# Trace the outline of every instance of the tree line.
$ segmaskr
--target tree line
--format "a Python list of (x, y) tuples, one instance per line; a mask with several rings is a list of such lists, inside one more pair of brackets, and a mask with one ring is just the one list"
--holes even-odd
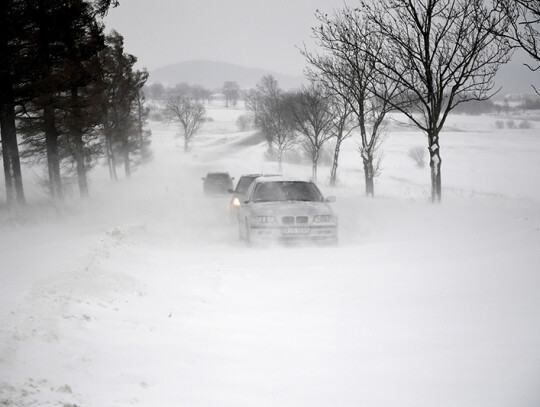
[(540, 66), (539, 45), (540, 0), (380, 0), (375, 2), (358, 0), (355, 7), (344, 6), (330, 14), (316, 12), (318, 23), (312, 30), (316, 49), (300, 49), (308, 64), (307, 75), (311, 84), (295, 94), (282, 92), (273, 78), (265, 77), (247, 96), (247, 104), (256, 126), (266, 138), (270, 149), (275, 152), (280, 168), (284, 151), (293, 147), (302, 135), (312, 159), (313, 179), (317, 178), (317, 163), (321, 147), (331, 139), (335, 140), (331, 182), (335, 183), (340, 143), (355, 128), (361, 136), (359, 149), (364, 169), (366, 195), (374, 196), (374, 178), (379, 171), (380, 151), (389, 112), (399, 112), (426, 135), (431, 181), (431, 200), (438, 203), (442, 196), (442, 164), (440, 137), (450, 112), (461, 110), (465, 103), (487, 101), (499, 90), (495, 86), (494, 78), (500, 67), (508, 62), (515, 48), (523, 48), (534, 61), (528, 68), (536, 71)]
[(530, 68), (538, 70), (538, 31), (540, 0), (381, 0), (376, 2), (358, 1), (355, 7), (344, 6), (330, 15), (320, 12), (315, 13), (319, 24), (312, 31), (317, 47), (314, 51), (303, 48), (302, 52), (309, 64), (308, 77), (329, 91), (342, 96), (352, 110), (361, 134), (361, 152), (366, 180), (366, 193), (373, 196), (373, 182), (375, 153), (381, 140), (386, 115), (391, 112), (399, 112), (426, 135), (430, 164), (432, 201), (441, 201), (442, 189), (440, 136), (450, 112), (467, 102), (489, 100), (497, 91), (494, 81), (498, 69), (509, 60), (514, 49), (520, 47), (526, 50), (537, 65)]
[[(358, 1), (355, 7), (344, 6), (330, 14), (316, 12), (318, 23), (312, 30), (315, 49), (302, 48), (301, 52), (308, 63), (306, 74), (310, 83), (297, 92), (283, 92), (273, 77), (265, 76), (253, 90), (243, 94), (236, 82), (226, 81), (221, 90), (228, 106), (235, 105), (240, 97), (244, 97), (254, 125), (264, 136), (280, 167), (286, 151), (300, 144), (312, 161), (312, 177), (316, 180), (321, 151), (333, 141), (331, 184), (336, 182), (341, 143), (356, 130), (360, 136), (359, 150), (364, 170), (366, 195), (374, 196), (374, 179), (379, 172), (380, 152), (389, 113), (399, 112), (426, 135), (431, 181), (431, 199), (436, 202), (442, 198), (442, 163), (440, 137), (449, 114), (460, 110), (467, 102), (486, 102), (498, 91), (493, 80), (499, 68), (508, 61), (516, 48), (523, 48), (533, 59), (530, 69), (537, 70), (540, 65), (537, 49), (540, 0), (381, 0), (376, 2)], [(0, 103), (3, 159), (8, 202), (24, 202), (20, 158), (46, 162), (50, 194), (59, 199), (63, 194), (62, 177), (76, 173), (81, 195), (88, 194), (87, 174), (99, 157), (107, 157), (111, 178), (117, 179), (116, 167), (123, 163), (126, 176), (130, 175), (132, 162), (149, 156), (149, 133), (145, 128), (148, 111), (144, 106), (144, 90), (154, 98), (164, 100), (166, 116), (179, 123), (186, 152), (205, 118), (204, 100), (209, 100), (211, 92), (198, 85), (181, 84), (170, 90), (157, 83), (144, 88), (148, 73), (133, 69), (137, 58), (123, 52), (123, 39), (119, 33), (104, 35), (102, 20), (109, 8), (118, 5), (114, 0), (36, 0), (9, 0), (0, 6)], [(22, 140), (22, 152), (18, 151), (17, 137)]]
[(239, 100), (245, 96), (239, 84), (235, 81), (225, 81), (221, 88), (211, 90), (201, 85), (197, 84), (192, 85), (186, 82), (182, 82), (170, 87), (158, 82), (145, 86), (143, 90), (146, 96), (150, 99), (161, 101), (165, 101), (179, 97), (186, 97), (198, 103), (208, 103), (214, 98), (217, 93), (221, 93), (225, 101), (226, 107), (232, 106), (236, 106)]
[[(334, 141), (333, 163), (330, 182), (335, 183), (337, 179), (337, 167), (341, 143), (350, 136), (357, 126), (354, 122), (351, 109), (342, 97), (329, 91), (319, 84), (314, 83), (297, 91), (284, 92), (271, 74), (262, 78), (255, 88), (244, 93), (244, 100), (251, 117), (249, 125), (246, 123), (241, 125), (243, 132), (253, 125), (265, 138), (268, 145), (268, 153), (275, 156), (281, 172), (284, 153), (300, 145), (312, 163), (312, 176), (316, 181), (318, 164), (322, 152), (330, 140)], [(163, 111), (166, 118), (177, 123), (184, 141), (184, 151), (188, 152), (192, 141), (200, 129), (206, 118), (206, 110), (202, 102), (198, 100), (189, 92), (176, 93), (164, 100)], [(225, 99), (226, 105), (234, 105), (240, 93), (239, 87), (230, 82), (225, 82), (223, 94), (228, 87), (239, 94)]]
[(106, 157), (111, 178), (117, 181), (117, 165), (123, 165), (126, 178), (130, 176), (133, 165), (150, 158), (150, 133), (146, 128), (148, 114), (142, 89), (148, 77), (146, 70), (135, 70), (136, 57), (124, 52), (123, 37), (115, 31), (106, 36), (103, 20), (109, 9), (119, 4), (113, 0), (5, 0), (0, 5), (0, 117), (6, 197), (8, 205), (23, 204), (25, 200), (21, 168), (21, 160), (45, 164), (48, 189), (53, 199), (63, 199), (66, 179), (76, 178), (81, 197), (88, 196), (88, 174), (99, 159)]

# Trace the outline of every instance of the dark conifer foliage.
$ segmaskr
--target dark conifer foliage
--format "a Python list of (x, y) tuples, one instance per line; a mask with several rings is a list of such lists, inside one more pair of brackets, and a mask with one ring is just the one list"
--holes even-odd
[(59, 73), (67, 90), (61, 96), (59, 103), (59, 112), (65, 119), (65, 146), (76, 165), (77, 178), (80, 192), (85, 197), (88, 193), (87, 170), (93, 160), (91, 147), (95, 144), (95, 128), (99, 125), (98, 106), (101, 88), (98, 84), (100, 73), (98, 53), (104, 48), (104, 38), (101, 27), (92, 16), (92, 9), (88, 4), (81, 2), (74, 2), (71, 7), (66, 8), (64, 20), (71, 22), (67, 31), (65, 39), (67, 58), (60, 67)]
[(145, 96), (142, 88), (140, 89), (135, 103), (136, 125), (136, 134), (135, 134), (137, 143), (135, 144), (137, 148), (133, 151), (135, 155), (135, 165), (149, 161), (152, 157), (152, 153), (150, 149), (151, 139), (151, 131), (146, 128), (150, 112), (149, 108), (145, 106)]
[(34, 158), (46, 157), (51, 195), (56, 198), (63, 198), (62, 175), (71, 175), (72, 170), (76, 172), (80, 192), (83, 197), (88, 194), (87, 172), (93, 160), (92, 153), (95, 149), (89, 148), (95, 138), (95, 130), (99, 123), (98, 113), (95, 107), (99, 99), (99, 84), (100, 72), (98, 54), (104, 47), (103, 27), (96, 19), (96, 10), (92, 4), (81, 0), (60, 1), (54, 0), (40, 0), (29, 7), (31, 20), (35, 24), (32, 44), (35, 50), (32, 68), (37, 74), (36, 79), (26, 84), (32, 96), (30, 102), (26, 105), (21, 128), (27, 149), (25, 155)]
[(7, 0), (0, 2), (0, 112), (1, 146), (5, 180), (7, 201), (10, 206), (16, 202), (22, 205), (25, 201), (17, 139), (15, 113), (17, 99), (21, 97), (18, 91), (19, 83), (24, 80), (24, 75), (21, 62), (24, 58), (25, 48), (23, 42), (22, 33), (24, 32), (23, 3), (16, 0)]
[(149, 112), (143, 108), (144, 99), (142, 89), (148, 77), (147, 70), (134, 70), (134, 66), (137, 60), (135, 56), (124, 52), (123, 37), (118, 33), (113, 31), (107, 38), (107, 46), (100, 56), (102, 67), (102, 80), (105, 91), (105, 97), (102, 107), (102, 121), (105, 140), (106, 152), (111, 178), (117, 181), (116, 165), (120, 162), (124, 164), (125, 176), (130, 178), (132, 169), (132, 153), (139, 152), (140, 156), (149, 157), (148, 149), (150, 133), (144, 129)]
[(142, 89), (148, 77), (148, 72), (134, 70), (135, 56), (123, 53), (123, 37), (115, 32), (106, 39), (102, 20), (110, 8), (119, 5), (117, 0), (7, 0), (0, 3), (0, 120), (2, 135), (2, 154), (8, 203), (24, 203), (24, 195), (19, 154), (19, 140), (21, 144), (21, 157), (31, 163), (46, 163), (47, 181), (51, 197), (58, 199), (63, 198), (66, 176), (77, 180), (81, 196), (88, 196), (88, 172), (105, 155), (109, 160), (112, 175), (116, 178), (116, 163), (124, 163), (126, 176), (130, 177), (132, 164), (148, 160), (151, 156), (149, 148), (150, 133), (146, 128), (148, 110), (144, 105)]

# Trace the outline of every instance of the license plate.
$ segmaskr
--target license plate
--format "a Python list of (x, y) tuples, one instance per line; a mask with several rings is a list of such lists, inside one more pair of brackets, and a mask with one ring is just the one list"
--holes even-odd
[(310, 228), (308, 227), (288, 227), (282, 229), (282, 234), (286, 235), (305, 234), (309, 234), (310, 232)]

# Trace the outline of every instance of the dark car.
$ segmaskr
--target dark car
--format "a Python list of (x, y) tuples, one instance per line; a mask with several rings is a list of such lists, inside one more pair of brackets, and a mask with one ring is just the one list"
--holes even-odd
[(228, 172), (209, 172), (206, 176), (202, 178), (203, 182), (203, 190), (205, 194), (227, 194), (232, 187), (234, 178), (230, 176)]
[(237, 184), (235, 189), (230, 191), (233, 195), (229, 205), (231, 218), (236, 219), (238, 212), (242, 202), (244, 201), (246, 193), (248, 189), (254, 181), (256, 179), (259, 177), (271, 177), (277, 175), (269, 174), (245, 174), (240, 177)]

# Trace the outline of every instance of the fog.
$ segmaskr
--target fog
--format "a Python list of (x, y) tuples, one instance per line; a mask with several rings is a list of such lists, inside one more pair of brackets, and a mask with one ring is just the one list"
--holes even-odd
[[(494, 116), (451, 116), (442, 137), (444, 201), (439, 205), (429, 204), (430, 182), (428, 169), (419, 169), (407, 154), (410, 147), (425, 145), (423, 135), (392, 120), (385, 143), (381, 174), (376, 181), (374, 198), (365, 198), (357, 136), (344, 143), (337, 188), (328, 186), (329, 166), (318, 168), (322, 193), (338, 197), (332, 206), (339, 218), (339, 242), (336, 247), (302, 246), (249, 247), (238, 238), (237, 226), (228, 216), (229, 195), (207, 197), (203, 194), (201, 178), (209, 171), (229, 171), (237, 180), (242, 173), (276, 171), (275, 163), (265, 160), (266, 143), (251, 132), (238, 132), (235, 121), (244, 108), (226, 108), (216, 103), (207, 107), (209, 120), (186, 154), (174, 123), (151, 121), (153, 160), (133, 173), (132, 179), (111, 183), (105, 164), (92, 171), (90, 199), (82, 202), (73, 191), (63, 204), (52, 205), (37, 181), (38, 167), (25, 172), (29, 208), (18, 213), (1, 212), (0, 249), (2, 269), (2, 295), (0, 299), (0, 399), (3, 404), (21, 406), (78, 405), (83, 406), (174, 405), (227, 406), (270, 405), (290, 406), (367, 405), (390, 406), (531, 406), (540, 404), (540, 296), (540, 204), (539, 119), (529, 116), (533, 129), (496, 129)], [(310, 165), (285, 162), (284, 175), (309, 177)]]
[(320, 9), (329, 12), (344, 5), (343, 0), (296, 0), (292, 2), (283, 0), (268, 1), (258, 0), (232, 0), (225, 2), (217, 0), (184, 0), (180, 2), (173, 0), (160, 0), (157, 4), (142, 0), (122, 1), (120, 7), (110, 10), (106, 22), (109, 29), (115, 29), (124, 35), (126, 50), (139, 58), (140, 66), (146, 67), (150, 70), (182, 61), (201, 59), (233, 63), (249, 67), (266, 69), (293, 75), (301, 75), (306, 64), (296, 47), (306, 42), (311, 43), (311, 28), (316, 22), (314, 11)]
[[(301, 76), (306, 66), (305, 59), (298, 50), (305, 44), (309, 50), (315, 48), (311, 28), (318, 24), (314, 11), (318, 9), (329, 14), (347, 3), (342, 0), (312, 0), (278, 1), (230, 0), (226, 2), (215, 0), (200, 1), (196, 0), (161, 0), (156, 4), (143, 0), (122, 1), (120, 6), (110, 10), (105, 22), (108, 30), (115, 29), (124, 36), (125, 50), (138, 58), (138, 68), (147, 68), (150, 73), (150, 81), (164, 81), (159, 78), (154, 80), (152, 73), (158, 69), (181, 62), (201, 60), (225, 62), (249, 68), (258, 68), (282, 74)], [(530, 85), (537, 83), (536, 75), (522, 64), (533, 62), (522, 51), (516, 50), (509, 64), (502, 66), (495, 80), (496, 88), (502, 87), (501, 95), (519, 93), (535, 93)]]

